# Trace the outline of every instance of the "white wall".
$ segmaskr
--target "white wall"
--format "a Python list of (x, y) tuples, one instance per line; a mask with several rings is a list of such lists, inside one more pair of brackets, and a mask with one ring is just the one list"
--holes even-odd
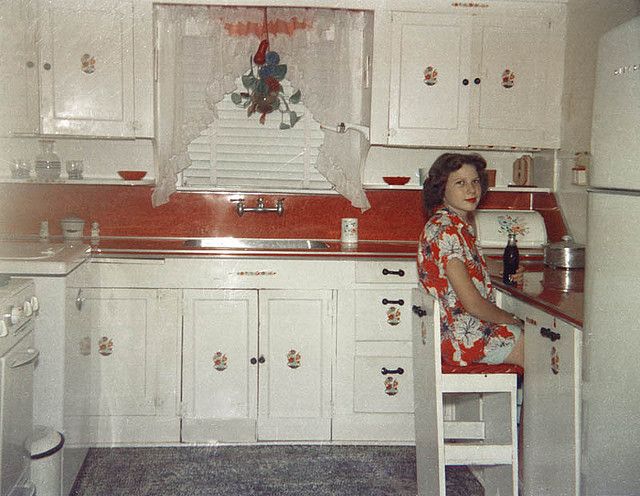
[(567, 20), (561, 142), (562, 147), (558, 155), (558, 181), (557, 194), (564, 217), (570, 232), (578, 242), (586, 242), (586, 224), (587, 200), (586, 187), (571, 185), (571, 170), (576, 152), (590, 151), (593, 92), (595, 84), (595, 72), (598, 40), (603, 33), (640, 13), (640, 0), (569, 0), (567, 6)]

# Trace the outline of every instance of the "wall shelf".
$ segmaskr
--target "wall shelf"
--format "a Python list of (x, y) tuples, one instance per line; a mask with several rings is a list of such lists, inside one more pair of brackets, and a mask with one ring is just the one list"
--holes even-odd
[(24, 179), (0, 178), (0, 183), (28, 184), (51, 185), (97, 185), (120, 186), (144, 186), (155, 185), (155, 179), (145, 179), (133, 181), (129, 181), (118, 178), (89, 178), (76, 180), (72, 180), (63, 178), (51, 181), (42, 181), (35, 179)]

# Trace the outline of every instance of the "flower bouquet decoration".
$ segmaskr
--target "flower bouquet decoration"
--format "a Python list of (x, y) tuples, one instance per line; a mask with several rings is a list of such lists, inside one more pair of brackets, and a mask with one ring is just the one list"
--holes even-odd
[(280, 129), (290, 129), (303, 117), (291, 109), (290, 104), (300, 103), (301, 95), (300, 89), (296, 91), (288, 97), (285, 94), (281, 82), (285, 78), (287, 71), (287, 64), (280, 64), (280, 57), (277, 52), (269, 50), (269, 42), (266, 38), (260, 44), (256, 52), (250, 59), (250, 69), (242, 77), (242, 84), (247, 91), (231, 93), (231, 101), (239, 107), (246, 108), (248, 118), (255, 113), (260, 113), (259, 124), (265, 124), (266, 115), (278, 110), (281, 115)]

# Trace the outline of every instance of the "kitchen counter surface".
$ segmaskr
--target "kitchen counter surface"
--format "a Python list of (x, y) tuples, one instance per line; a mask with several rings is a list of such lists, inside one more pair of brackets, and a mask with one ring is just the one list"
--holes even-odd
[(583, 328), (584, 276), (584, 269), (574, 269), (570, 270), (554, 269), (544, 265), (542, 257), (532, 257), (521, 259), (521, 263), (525, 268), (523, 283), (515, 287), (504, 284), (501, 277), (502, 264), (501, 259), (487, 256), (487, 262), (494, 287), (512, 295), (528, 304), (538, 308), (579, 328)]
[(73, 243), (64, 243), (60, 241), (6, 240), (0, 240), (0, 274), (27, 276), (65, 276), (90, 257), (90, 248), (87, 244), (83, 244), (81, 240)]
[[(206, 248), (189, 246), (188, 240), (209, 238), (151, 238), (129, 237), (101, 237), (97, 243), (86, 238), (74, 248), (71, 259), (78, 260), (86, 255), (87, 244), (91, 243), (91, 254), (95, 257), (165, 258), (170, 257), (275, 257), (349, 259), (416, 259), (416, 241), (371, 241), (363, 240), (354, 245), (344, 245), (338, 240), (318, 240), (326, 243), (327, 248), (317, 249)], [(580, 269), (568, 271), (555, 269), (543, 266), (541, 252), (533, 250), (521, 250), (521, 261), (526, 270), (523, 284), (517, 287), (505, 285), (501, 279), (501, 249), (484, 250), (494, 286), (533, 306), (541, 309), (580, 328), (583, 324), (583, 292), (584, 270)], [(0, 270), (6, 264), (4, 272), (23, 273), (29, 266), (32, 274), (54, 269), (61, 273), (68, 272), (68, 263), (55, 258), (42, 260), (37, 265), (40, 269), (34, 269), (34, 260), (0, 260)]]
[(333, 258), (399, 258), (404, 259), (416, 257), (417, 245), (416, 241), (368, 241), (364, 240), (352, 245), (344, 244), (337, 240), (311, 240), (325, 242), (328, 248), (318, 249), (298, 249), (219, 247), (196, 247), (189, 245), (189, 241), (201, 239), (205, 241), (209, 238), (139, 238), (112, 237), (102, 238), (96, 243), (92, 243), (92, 252), (94, 256), (118, 257), (125, 256), (194, 257), (235, 257), (239, 256), (262, 257), (267, 256), (320, 258), (324, 257)]

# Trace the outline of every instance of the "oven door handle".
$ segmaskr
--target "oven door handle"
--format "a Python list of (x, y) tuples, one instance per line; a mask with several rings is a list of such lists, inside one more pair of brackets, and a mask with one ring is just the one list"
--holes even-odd
[(10, 368), (18, 368), (29, 364), (34, 362), (39, 356), (39, 351), (32, 348), (28, 348), (25, 352), (19, 353), (19, 357), (18, 357), (11, 363)]

